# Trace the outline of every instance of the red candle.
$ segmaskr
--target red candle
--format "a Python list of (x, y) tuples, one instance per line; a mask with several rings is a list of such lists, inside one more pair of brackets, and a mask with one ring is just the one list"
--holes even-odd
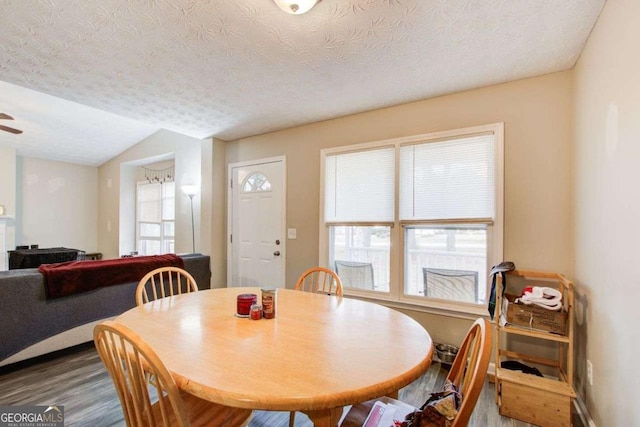
[(253, 304), (250, 309), (250, 319), (253, 320), (260, 320), (262, 317), (262, 306), (257, 304)]
[(257, 302), (257, 294), (241, 294), (237, 296), (237, 315), (249, 317), (251, 305)]

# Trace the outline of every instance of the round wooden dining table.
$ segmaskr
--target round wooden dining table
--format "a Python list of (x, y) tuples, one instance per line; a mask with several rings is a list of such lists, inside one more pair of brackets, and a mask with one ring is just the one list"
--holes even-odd
[(299, 411), (306, 413), (316, 426), (337, 426), (344, 406), (386, 395), (397, 396), (397, 391), (416, 379), (428, 369), (432, 359), (433, 345), (428, 332), (414, 320), (402, 313), (378, 304), (348, 298), (284, 289), (277, 289), (276, 318), (253, 320), (236, 316), (237, 294), (254, 292), (260, 302), (261, 288), (241, 288), (235, 287), (207, 290), (164, 298), (133, 308), (116, 318), (116, 322), (123, 324), (139, 334), (157, 353), (174, 377), (180, 389), (212, 402), (228, 406), (258, 410)]

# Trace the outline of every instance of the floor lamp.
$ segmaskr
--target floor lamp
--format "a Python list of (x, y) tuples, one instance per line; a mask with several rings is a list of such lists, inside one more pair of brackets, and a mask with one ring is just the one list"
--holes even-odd
[(181, 188), (184, 193), (190, 198), (191, 216), (192, 240), (192, 246), (193, 250), (192, 253), (195, 253), (195, 229), (194, 222), (193, 203), (193, 199), (195, 195), (199, 192), (199, 187), (195, 185), (185, 185), (181, 187)]

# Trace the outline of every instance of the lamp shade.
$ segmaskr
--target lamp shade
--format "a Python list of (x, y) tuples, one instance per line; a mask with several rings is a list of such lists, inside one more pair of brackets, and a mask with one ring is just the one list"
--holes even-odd
[(299, 15), (307, 12), (317, 4), (319, 0), (274, 0), (275, 4), (279, 7), (284, 11), (291, 14)]
[(189, 196), (192, 197), (200, 191), (199, 186), (195, 185), (183, 185), (181, 188), (184, 193)]

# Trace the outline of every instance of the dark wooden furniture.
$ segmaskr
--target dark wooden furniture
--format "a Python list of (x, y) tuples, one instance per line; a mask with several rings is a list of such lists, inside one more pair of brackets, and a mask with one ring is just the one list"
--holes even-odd
[(84, 251), (75, 249), (61, 247), (47, 248), (22, 249), (9, 251), (9, 270), (18, 269), (36, 268), (43, 264), (51, 264), (84, 259)]

